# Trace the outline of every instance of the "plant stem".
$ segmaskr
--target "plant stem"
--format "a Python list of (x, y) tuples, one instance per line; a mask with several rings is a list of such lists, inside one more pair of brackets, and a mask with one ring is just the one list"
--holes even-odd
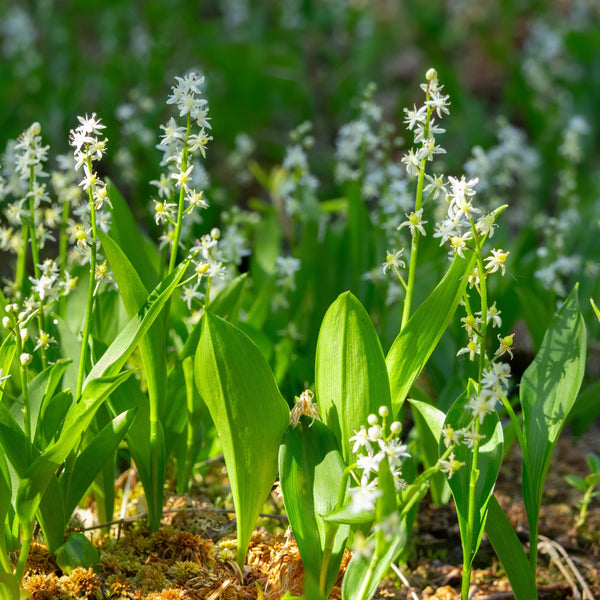
[[(59, 240), (59, 265), (60, 271), (63, 277), (66, 277), (67, 269), (67, 256), (68, 240), (66, 231), (70, 212), (70, 203), (65, 201), (63, 205), (60, 227)], [(66, 294), (60, 297), (59, 306), (59, 314), (63, 319), (66, 315)], [(69, 290), (65, 290), (66, 293)]]
[[(479, 475), (478, 464), (479, 442), (475, 436), (473, 448), (473, 454), (470, 473), (469, 490), (467, 531), (463, 543), (463, 566), (461, 590), (461, 600), (468, 600), (471, 572), (473, 545), (473, 537), (475, 514), (476, 507), (475, 498), (476, 487)], [(479, 432), (479, 420), (475, 420), (475, 431), (476, 437)]]
[[(75, 399), (76, 402), (81, 395), (82, 391), (88, 352), (88, 342), (91, 330), (91, 320), (93, 307), (94, 295), (97, 246), (97, 236), (95, 212), (95, 208), (91, 186), (89, 186), (88, 192), (90, 207), (91, 226), (90, 263), (88, 290), (84, 327), (83, 331)], [(90, 157), (87, 158), (89, 171), (92, 172), (92, 162)]]
[(20, 584), (23, 578), (32, 541), (33, 535), (33, 525), (28, 524), (23, 526), (23, 541), (21, 546), (18, 560), (15, 575)]
[[(185, 196), (185, 186), (181, 184), (178, 205), (178, 211), (177, 218), (169, 263), (168, 274), (169, 274), (174, 270), (177, 259), (177, 252), (181, 235), (182, 221), (183, 220)], [(191, 129), (191, 120), (188, 112), (186, 134), (182, 157), (181, 168), (181, 172), (185, 172), (188, 167), (188, 141)]]

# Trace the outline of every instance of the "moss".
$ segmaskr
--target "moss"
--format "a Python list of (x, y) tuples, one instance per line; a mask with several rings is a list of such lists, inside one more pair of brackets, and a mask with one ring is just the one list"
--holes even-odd
[(60, 577), (60, 584), (67, 597), (76, 600), (99, 600), (103, 598), (102, 587), (100, 578), (96, 575), (90, 566), (90, 569), (76, 568), (67, 576)]

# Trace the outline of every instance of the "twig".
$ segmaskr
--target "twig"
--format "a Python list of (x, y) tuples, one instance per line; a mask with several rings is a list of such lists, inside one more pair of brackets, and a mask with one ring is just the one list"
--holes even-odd
[[(562, 545), (555, 541), (549, 539), (544, 536), (540, 535), (541, 544), (540, 542), (538, 549), (546, 552), (559, 569), (571, 587), (575, 600), (595, 600), (585, 580)], [(581, 586), (582, 593), (580, 592), (575, 582), (561, 561), (561, 556), (564, 561)]]
[(415, 592), (413, 587), (408, 580), (399, 567), (398, 567), (392, 562), (391, 567), (396, 574), (402, 582), (407, 589), (414, 600), (419, 600), (419, 599)]

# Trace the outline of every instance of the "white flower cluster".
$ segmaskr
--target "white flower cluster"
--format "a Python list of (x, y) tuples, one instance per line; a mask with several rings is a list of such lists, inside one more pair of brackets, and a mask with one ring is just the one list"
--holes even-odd
[(285, 308), (289, 307), (288, 294), (296, 289), (296, 273), (300, 270), (301, 264), (300, 259), (290, 256), (278, 256), (276, 259), (275, 269), (277, 278), (276, 283), (276, 290), (272, 297), (272, 305), (274, 310), (280, 307)]
[(42, 163), (46, 161), (49, 146), (43, 146), (41, 142), (41, 125), (37, 122), (35, 122), (20, 135), (14, 149), (19, 152), (16, 162), (16, 170), (21, 180), (29, 181), (33, 168), (33, 174), (35, 178), (40, 177), (48, 177), (48, 173), (44, 172)]
[(349, 490), (351, 498), (350, 510), (356, 513), (373, 509), (380, 494), (377, 475), (380, 465), (384, 458), (388, 458), (388, 462), (397, 490), (403, 485), (401, 467), (405, 458), (410, 457), (407, 447), (398, 437), (402, 429), (401, 424), (396, 421), (392, 422), (389, 428), (389, 433), (386, 433), (386, 419), (389, 414), (389, 409), (383, 406), (379, 408), (379, 415), (382, 419), (381, 424), (377, 415), (371, 414), (368, 418), (368, 427), (362, 426), (350, 439), (353, 444), (352, 452), (357, 454), (357, 468), (361, 471), (360, 486), (354, 487)]
[(222, 254), (219, 247), (219, 240), (222, 232), (217, 228), (213, 228), (210, 233), (203, 235), (197, 244), (191, 248), (190, 253), (200, 252), (200, 260), (193, 261), (195, 276), (186, 285), (182, 286), (181, 296), (190, 311), (191, 311), (195, 301), (200, 302), (206, 297), (200, 291), (200, 284), (204, 278), (208, 281), (208, 285), (216, 280), (222, 280), (225, 278), (227, 271)]
[(426, 94), (426, 99), (423, 105), (418, 108), (414, 104), (412, 109), (405, 108), (404, 111), (406, 116), (404, 122), (409, 130), (414, 131), (414, 142), (417, 146), (411, 149), (403, 156), (402, 161), (408, 174), (415, 177), (419, 174), (422, 160), (432, 161), (435, 154), (442, 154), (446, 151), (440, 146), (436, 144), (435, 135), (446, 131), (435, 124), (434, 112), (439, 119), (444, 114), (449, 114), (449, 96), (442, 93), (443, 86), (439, 84), (436, 69), (429, 69), (426, 74), (427, 83), (421, 84), (421, 88)]
[[(197, 189), (205, 178), (201, 165), (195, 161), (197, 153), (205, 159), (207, 143), (213, 138), (206, 133), (211, 127), (209, 122), (207, 100), (201, 97), (201, 88), (205, 78), (195, 73), (190, 73), (182, 77), (175, 77), (178, 85), (172, 86), (172, 93), (167, 100), (167, 104), (175, 104), (179, 111), (179, 117), (187, 117), (187, 126), (179, 126), (172, 116), (165, 125), (160, 126), (164, 133), (160, 138), (160, 144), (156, 147), (163, 152), (162, 166), (167, 167), (169, 173), (162, 173), (159, 180), (151, 180), (151, 184), (157, 187), (159, 200), (153, 200), (154, 206), (155, 220), (157, 224), (166, 223), (175, 224), (177, 205), (174, 201), (176, 192), (183, 193), (187, 204), (185, 214), (197, 208), (203, 209), (208, 206), (202, 191)], [(192, 132), (192, 125), (196, 125), (199, 129)]]
[[(477, 394), (473, 394), (469, 399), (467, 407), (471, 412), (473, 419), (470, 426), (456, 430), (447, 424), (441, 431), (446, 448), (455, 445), (463, 444), (471, 449), (485, 438), (479, 431), (479, 425), (483, 423), (486, 416), (494, 412), (498, 404), (506, 394), (511, 373), (509, 364), (501, 362), (492, 362), (484, 369)], [(456, 460), (454, 451), (444, 460), (439, 460), (442, 472), (447, 473), (449, 478), (464, 464)]]

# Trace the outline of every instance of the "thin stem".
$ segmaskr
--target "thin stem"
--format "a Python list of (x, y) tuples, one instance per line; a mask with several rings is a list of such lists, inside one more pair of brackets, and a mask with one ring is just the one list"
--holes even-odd
[[(34, 167), (30, 167), (29, 190), (29, 236), (32, 254), (32, 258), (35, 278), (39, 280), (41, 276), (40, 267), (39, 248), (36, 235), (35, 216), (35, 203), (33, 193), (35, 182), (35, 172)], [(45, 331), (45, 323), (43, 301), (40, 297), (39, 301), (40, 306), (37, 318), (39, 332)], [(43, 346), (41, 347), (42, 369), (47, 366), (46, 352)]]
[[(66, 278), (67, 268), (67, 250), (68, 246), (67, 227), (70, 211), (70, 203), (65, 201), (63, 205), (59, 234), (59, 265), (60, 271)], [(66, 295), (62, 295), (59, 302), (59, 313), (62, 318), (64, 318), (66, 314)]]
[[(416, 227), (411, 242), (411, 254), (409, 260), (409, 267), (406, 293), (403, 308), (402, 320), (400, 330), (404, 328), (410, 316), (415, 277), (420, 234), (419, 230)], [(420, 164), (415, 201), (415, 208), (414, 212), (416, 213), (422, 208), (425, 171), (427, 158), (425, 157), (420, 160)], [(428, 105), (424, 131), (424, 139), (427, 139), (429, 130), (432, 109)], [(426, 94), (426, 100), (429, 101), (429, 84), (428, 82)]]
[[(90, 261), (88, 292), (86, 310), (79, 365), (76, 392), (75, 397), (77, 401), (81, 395), (89, 347), (88, 342), (91, 330), (91, 321), (94, 299), (95, 277), (97, 254), (97, 232), (96, 225), (95, 208), (91, 186), (88, 186), (88, 193), (90, 206), (91, 228)], [(92, 162), (89, 155), (87, 159), (89, 172), (92, 172)]]
[(468, 510), (467, 532), (463, 541), (463, 566), (461, 592), (461, 596), (462, 600), (468, 600), (471, 572), (473, 545), (473, 537), (475, 514), (476, 505), (475, 500), (476, 487), (479, 476), (478, 464), (479, 444), (477, 437), (480, 425), (479, 420), (475, 420), (475, 435), (469, 485)]
[(21, 546), (18, 560), (15, 575), (20, 584), (24, 575), (28, 557), (33, 537), (33, 525), (23, 525), (23, 541)]
[[(32, 440), (31, 431), (30, 402), (28, 384), (27, 369), (26, 365), (22, 364), (19, 359), (19, 368), (22, 392), (23, 396), (23, 424), (24, 432), (28, 440)], [(15, 334), (17, 349), (17, 356), (20, 358), (23, 353), (23, 344), (20, 332), (19, 324), (17, 323)], [(29, 463), (30, 458), (28, 455), (27, 462)], [(29, 450), (26, 451), (29, 455)]]
[[(174, 270), (177, 259), (177, 252), (180, 238), (184, 211), (185, 193), (186, 189), (183, 183), (180, 187), (180, 191), (178, 205), (178, 211), (177, 218), (169, 263), (168, 274), (169, 274)], [(185, 172), (188, 167), (188, 143), (191, 127), (191, 120), (188, 112), (186, 134), (182, 157), (181, 168), (181, 172)]]

